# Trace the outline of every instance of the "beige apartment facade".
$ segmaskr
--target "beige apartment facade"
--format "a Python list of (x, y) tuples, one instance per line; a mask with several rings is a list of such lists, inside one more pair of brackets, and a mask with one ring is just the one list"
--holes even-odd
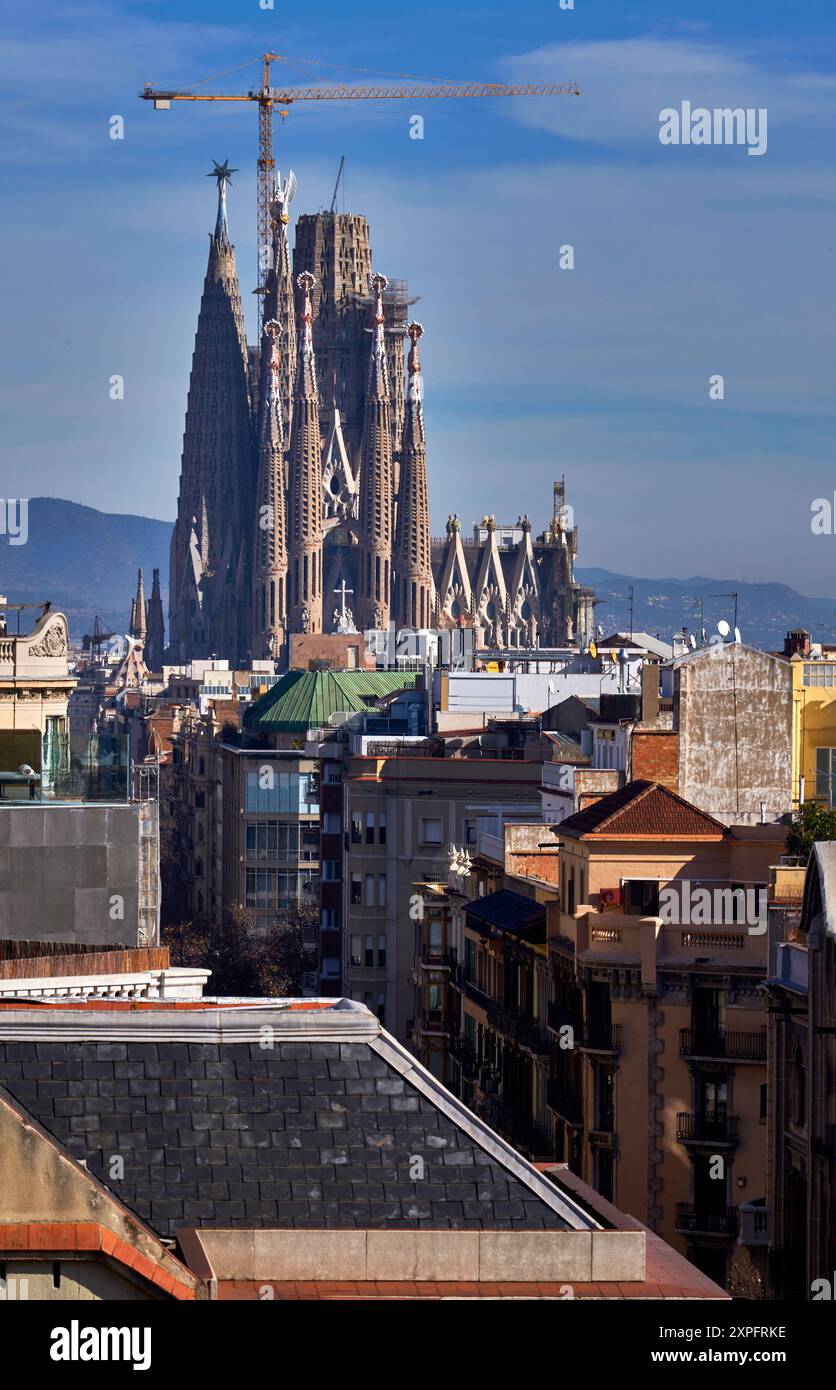
[[(538, 815), (541, 767), (538, 762), (485, 758), (425, 757), (396, 753), (389, 756), (350, 756), (345, 773), (343, 815), (347, 841), (343, 880), (343, 974), (345, 993), (369, 1006), (395, 1035), (405, 1040), (412, 1038), (415, 1022), (416, 923), (422, 909), (416, 883), (446, 877), (446, 857), (451, 845), (474, 852), (479, 818), (506, 813), (521, 817)], [(442, 975), (450, 968), (434, 956), (431, 966)]]
[(21, 765), (31, 767), (40, 781), (43, 764), (54, 768), (60, 756), (59, 747), (68, 730), (68, 702), (77, 683), (68, 666), (69, 646), (67, 619), (64, 614), (47, 610), (30, 632), (22, 635), (8, 633), (8, 621), (3, 623), (0, 635), (0, 733), (2, 740), (0, 767), (3, 795), (35, 794), (38, 782), (30, 780), (30, 786), (16, 786)]
[(742, 1203), (764, 1194), (766, 1177), (766, 1012), (763, 992), (767, 963), (766, 910), (770, 869), (783, 851), (784, 829), (776, 825), (727, 827), (656, 784), (634, 783), (560, 824), (561, 904), (550, 911), (549, 944), (554, 966), (556, 1002), (551, 1017), (556, 1042), (554, 1100), (556, 1157), (565, 1157), (601, 1192), (644, 1221), (719, 1283), (731, 1278)]

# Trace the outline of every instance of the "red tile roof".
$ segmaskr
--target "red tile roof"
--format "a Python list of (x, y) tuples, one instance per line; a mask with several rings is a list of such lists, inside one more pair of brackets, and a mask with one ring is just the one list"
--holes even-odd
[(661, 784), (636, 779), (617, 791), (604, 796), (585, 809), (561, 822), (558, 827), (558, 835), (574, 838), (642, 839), (721, 839), (729, 834), (727, 827)]

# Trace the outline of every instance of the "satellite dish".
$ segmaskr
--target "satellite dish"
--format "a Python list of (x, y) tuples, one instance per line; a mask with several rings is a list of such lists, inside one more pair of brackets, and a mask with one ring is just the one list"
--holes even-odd
[(742, 644), (742, 639), (739, 627), (735, 627), (734, 632), (734, 640), (736, 644)]
[(731, 631), (729, 623), (726, 620), (722, 619), (717, 623), (717, 630), (723, 638), (727, 637)]
[(597, 657), (598, 651), (595, 641), (592, 641), (589, 646), (589, 654), (593, 659)]
[(697, 646), (695, 635), (691, 632), (689, 635), (689, 641), (691, 649), (695, 650)]

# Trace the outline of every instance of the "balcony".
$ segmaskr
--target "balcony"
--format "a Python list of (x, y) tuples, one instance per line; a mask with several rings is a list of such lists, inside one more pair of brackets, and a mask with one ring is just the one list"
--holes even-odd
[(451, 1045), (450, 1054), (459, 1066), (462, 1078), (472, 1080), (477, 1076), (479, 1063), (474, 1046), (461, 1038), (457, 1038)]
[(621, 1052), (622, 1044), (622, 1025), (587, 1025), (587, 1029), (578, 1044), (579, 1050), (586, 1052), (616, 1055)]
[(676, 1120), (676, 1136), (678, 1141), (685, 1144), (735, 1145), (739, 1138), (739, 1119), (736, 1115), (721, 1114), (717, 1115), (710, 1112), (704, 1115), (689, 1113), (678, 1113)]
[(507, 1006), (491, 999), (487, 1006), (488, 1025), (498, 1033), (510, 1039), (526, 1050), (538, 1055), (547, 1055), (553, 1045), (540, 1021), (527, 1014), (522, 1014)]
[(492, 1003), (490, 996), (477, 985), (475, 981), (464, 979), (461, 982), (461, 987), (467, 998), (481, 1009), (487, 1011)]
[(739, 1209), (740, 1219), (740, 1230), (739, 1239), (741, 1244), (749, 1248), (767, 1248), (769, 1244), (769, 1214), (763, 1197), (741, 1204)]
[(546, 1104), (556, 1114), (571, 1124), (578, 1125), (582, 1123), (582, 1102), (580, 1094), (572, 1089), (562, 1080), (553, 1079), (547, 1082), (546, 1095)]
[(723, 1060), (746, 1063), (765, 1063), (767, 1055), (767, 1037), (766, 1028), (756, 1032), (733, 1032), (684, 1029), (680, 1031), (680, 1056), (696, 1060)]
[(559, 1032), (561, 1028), (570, 1027), (576, 1032), (580, 1031), (577, 1017), (569, 1007), (561, 1002), (554, 1001), (547, 1004), (547, 1026), (554, 1032)]
[(738, 1208), (730, 1207), (713, 1212), (707, 1211), (696, 1204), (679, 1202), (675, 1208), (675, 1224), (677, 1230), (684, 1233), (713, 1236), (736, 1236), (738, 1227)]

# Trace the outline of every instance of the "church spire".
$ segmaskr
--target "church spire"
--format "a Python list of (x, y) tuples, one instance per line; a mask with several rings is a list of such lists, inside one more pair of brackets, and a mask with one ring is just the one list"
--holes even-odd
[(311, 293), (316, 283), (314, 275), (306, 271), (299, 275), (297, 282), (302, 295), (302, 311), (300, 315), (295, 396), (293, 414), (293, 437), (290, 450), (288, 540), (289, 578), (288, 628), (290, 632), (322, 632), (323, 497), (319, 400), (313, 342), (313, 318)]
[(135, 639), (144, 641), (147, 634), (147, 615), (143, 581), (143, 572), (141, 567), (138, 571), (137, 592), (132, 604), (131, 613), (130, 636)]
[[(223, 614), (225, 591), (233, 584), (239, 537), (251, 538), (255, 467), (248, 381), (248, 357), (235, 257), (227, 228), (226, 191), (233, 170), (216, 162), (211, 176), (218, 182), (218, 217), (210, 245), (192, 361), (183, 445), (177, 520), (172, 544), (169, 637), (173, 660), (182, 661), (216, 654), (234, 661), (239, 657), (238, 642)], [(193, 519), (199, 522), (201, 573), (196, 575), (192, 557)]]
[(287, 562), (284, 472), (284, 434), (282, 412), (281, 324), (272, 318), (264, 324), (264, 341), (269, 344), (266, 390), (262, 406), (259, 436), (259, 457), (253, 549), (251, 650), (255, 658), (278, 657), (285, 640)]
[(160, 572), (158, 568), (153, 569), (152, 590), (147, 609), (147, 637), (145, 651), (146, 664), (152, 672), (162, 672), (164, 652), (164, 621), (160, 587)]
[(389, 624), (394, 480), (391, 410), (385, 338), (383, 294), (388, 282), (385, 276), (377, 274), (372, 277), (374, 304), (371, 352), (367, 385), (360, 471), (359, 526), (360, 530), (359, 581), (359, 619), (362, 628), (385, 628)]
[[(272, 233), (272, 262), (266, 279), (264, 311), (265, 325), (268, 320), (277, 320), (281, 329), (281, 361), (280, 374), (281, 400), (284, 422), (285, 445), (289, 443), (291, 435), (293, 398), (296, 367), (296, 312), (288, 235), (289, 207), (296, 193), (297, 181), (294, 172), (290, 170), (287, 179), (282, 181), (280, 171), (276, 172), (271, 209)], [(262, 375), (261, 390), (265, 393), (270, 385), (267, 377), (271, 352), (269, 342), (262, 340), (262, 359), (265, 370)]]
[(419, 323), (411, 322), (407, 329), (411, 343), (408, 359), (409, 380), (401, 461), (400, 487), (393, 563), (395, 571), (397, 621), (404, 626), (424, 628), (430, 625), (432, 610), (432, 572), (423, 406), (423, 385), (419, 352), (419, 342), (424, 330)]

